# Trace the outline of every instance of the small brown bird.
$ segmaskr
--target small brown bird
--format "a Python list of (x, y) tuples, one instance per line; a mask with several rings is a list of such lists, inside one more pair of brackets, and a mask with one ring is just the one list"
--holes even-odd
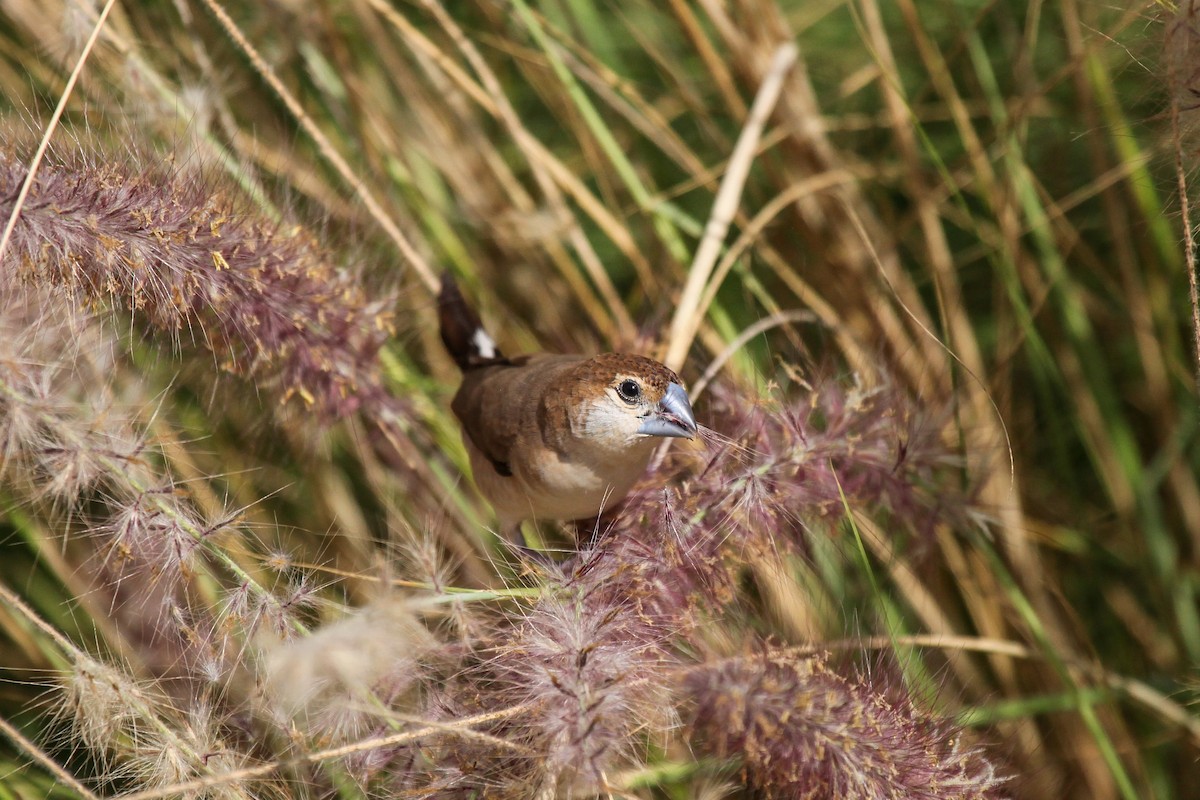
[(502, 531), (521, 547), (520, 523), (529, 519), (562, 520), (593, 519), (622, 500), (645, 469), (655, 448), (663, 437), (693, 438), (698, 431), (689, 399), (676, 374), (661, 363), (639, 355), (612, 353), (590, 356), (537, 353), (508, 358), (502, 355), (449, 274), (444, 276), (439, 297), (440, 333), (445, 346), (463, 372), (463, 381), (450, 407), (461, 423), (476, 485), (496, 510)]

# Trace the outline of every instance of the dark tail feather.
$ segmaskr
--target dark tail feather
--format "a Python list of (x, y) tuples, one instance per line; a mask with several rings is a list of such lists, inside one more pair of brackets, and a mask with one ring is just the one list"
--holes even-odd
[(477, 314), (468, 304), (449, 272), (443, 274), (438, 300), (440, 334), (447, 351), (463, 371), (472, 367), (502, 361), (503, 357), (484, 328)]

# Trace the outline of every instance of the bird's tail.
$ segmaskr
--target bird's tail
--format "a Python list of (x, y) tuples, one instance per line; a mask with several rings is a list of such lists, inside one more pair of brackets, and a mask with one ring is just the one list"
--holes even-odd
[(443, 274), (438, 300), (439, 324), (441, 338), (448, 352), (463, 371), (473, 367), (500, 362), (504, 360), (494, 341), (484, 328), (478, 315), (465, 299), (451, 275), (447, 272)]

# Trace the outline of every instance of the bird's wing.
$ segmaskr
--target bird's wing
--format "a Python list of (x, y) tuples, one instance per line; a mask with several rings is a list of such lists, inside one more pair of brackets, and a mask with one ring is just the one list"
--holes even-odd
[(544, 392), (553, 390), (560, 377), (584, 357), (538, 353), (514, 357), (501, 363), (469, 368), (464, 373), (462, 385), (452, 403), (452, 409), (460, 421), (465, 435), (503, 477), (512, 475), (514, 449), (522, 445), (537, 446), (530, 438), (540, 435), (537, 416)]

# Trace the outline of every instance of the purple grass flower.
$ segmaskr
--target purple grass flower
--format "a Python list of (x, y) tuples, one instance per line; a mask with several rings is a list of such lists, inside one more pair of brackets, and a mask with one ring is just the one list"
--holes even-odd
[[(709, 450), (704, 461), (667, 461), (648, 484), (634, 490), (607, 534), (627, 548), (629, 538), (697, 564), (706, 563), (709, 580), (716, 576), (711, 567), (723, 557), (747, 563), (760, 554), (791, 547), (804, 551), (815, 526), (841, 520), (849, 509), (882, 511), (927, 541), (936, 522), (958, 521), (969, 499), (947, 479), (959, 462), (941, 441), (936, 416), (922, 413), (900, 392), (887, 386), (871, 390), (845, 388), (826, 380), (799, 397), (759, 404), (727, 388), (715, 387), (705, 406), (710, 425)], [(664, 505), (663, 480), (673, 483), (673, 501)]]
[[(363, 409), (382, 410), (395, 404), (381, 386), (376, 356), (391, 327), (391, 300), (372, 300), (353, 276), (336, 268), (312, 236), (300, 228), (268, 222), (195, 174), (180, 170), (144, 169), (78, 160), (42, 164), (4, 255), (4, 274), (38, 286), (54, 286), (71, 292), (79, 305), (90, 307), (107, 303), (130, 312), (137, 320), (170, 336), (177, 345), (185, 339), (210, 351), (221, 368), (276, 387), (284, 399), (297, 398), (327, 420)], [(27, 167), (12, 153), (0, 151), (0, 220), (9, 216)]]
[(921, 714), (906, 701), (887, 697), (859, 679), (844, 677), (817, 658), (799, 659), (782, 654), (768, 654), (761, 657), (734, 659), (693, 669), (685, 683), (693, 708), (691, 727), (696, 741), (718, 755), (739, 757), (745, 779), (771, 797), (802, 797), (816, 800), (852, 797), (864, 800), (897, 800), (954, 798), (958, 800), (1000, 798), (1003, 781), (978, 751), (963, 745), (956, 731)]
[(620, 580), (611, 569), (622, 569), (614, 560), (594, 561), (591, 568), (549, 578), (553, 586), (542, 599), (505, 621), (512, 627), (497, 632), (481, 663), (464, 673), (464, 683), (442, 699), (454, 714), (486, 712), (520, 704), (526, 710), (515, 720), (508, 720), (489, 729), (489, 735), (512, 744), (513, 751), (490, 745), (471, 749), (487, 761), (458, 762), (465, 773), (467, 762), (484, 768), (471, 780), (477, 788), (491, 787), (500, 796), (586, 796), (605, 789), (614, 767), (638, 759), (647, 735), (674, 727), (674, 712), (667, 685), (673, 662), (661, 628), (639, 613), (638, 604), (609, 590)]

